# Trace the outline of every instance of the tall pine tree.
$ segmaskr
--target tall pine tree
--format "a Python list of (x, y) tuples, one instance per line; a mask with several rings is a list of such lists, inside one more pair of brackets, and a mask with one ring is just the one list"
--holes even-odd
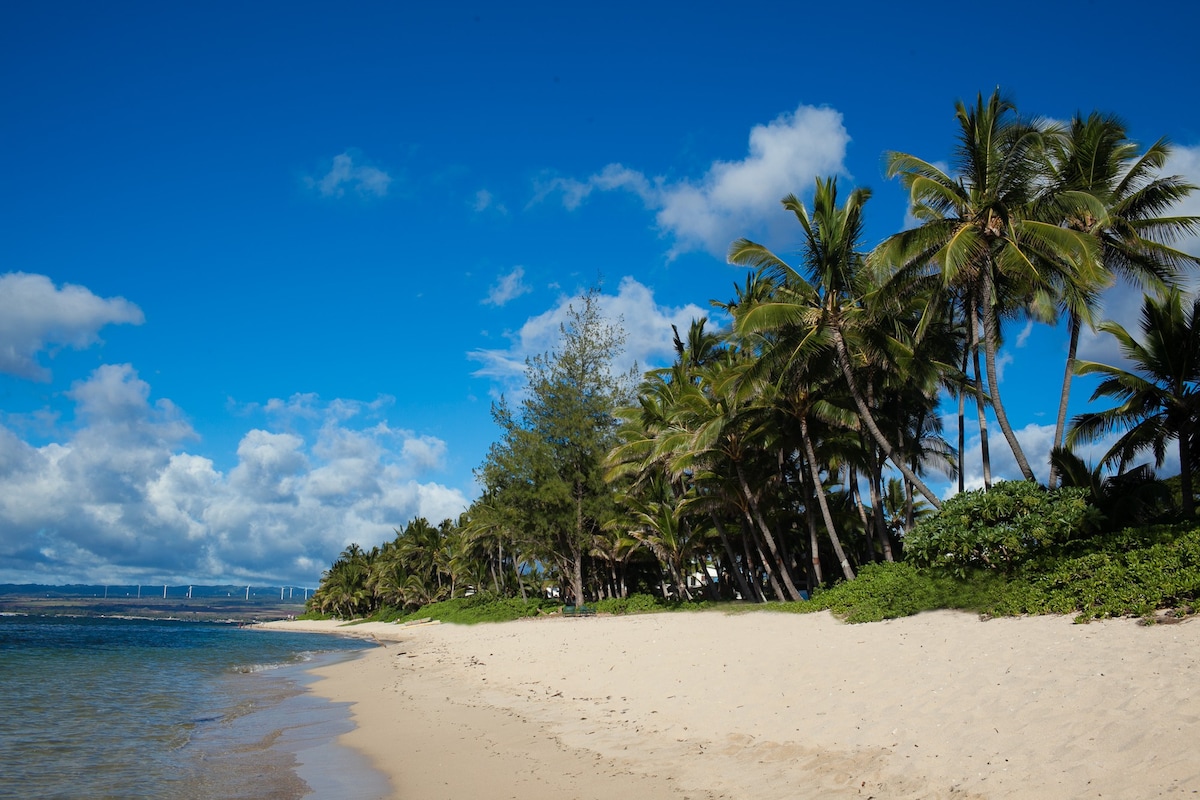
[(570, 585), (571, 600), (584, 603), (584, 562), (602, 522), (613, 513), (613, 491), (604, 478), (603, 460), (615, 442), (617, 407), (630, 403), (637, 369), (626, 375), (613, 374), (612, 362), (623, 350), (625, 335), (620, 326), (602, 317), (598, 290), (592, 289), (568, 309), (566, 321), (561, 325), (558, 349), (526, 361), (527, 394), (515, 410), (502, 400), (493, 407), (493, 418), (502, 430), (502, 439), (494, 443), (477, 473), (493, 503), (510, 508), (525, 527), (522, 538), (534, 544), (539, 559), (557, 565)]

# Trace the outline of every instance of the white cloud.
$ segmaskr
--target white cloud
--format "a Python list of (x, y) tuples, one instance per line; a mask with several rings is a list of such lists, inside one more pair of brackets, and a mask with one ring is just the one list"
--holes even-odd
[[(621, 280), (616, 294), (601, 294), (599, 300), (600, 312), (611, 321), (619, 321), (626, 334), (625, 351), (613, 364), (614, 372), (625, 373), (636, 365), (641, 371), (670, 363), (674, 358), (672, 323), (684, 334), (692, 320), (712, 315), (694, 304), (677, 307), (661, 306), (655, 302), (652, 290), (630, 276)], [(539, 315), (527, 319), (518, 331), (508, 334), (511, 344), (507, 349), (476, 350), (468, 355), (483, 365), (473, 374), (494, 379), (499, 391), (511, 399), (520, 395), (524, 383), (525, 363), (527, 358), (557, 349), (561, 325), (567, 320), (570, 305), (582, 303), (580, 294), (561, 297), (555, 306)]]
[(355, 165), (355, 155), (348, 151), (334, 157), (329, 171), (320, 178), (306, 177), (306, 184), (325, 197), (343, 197), (349, 189), (363, 197), (385, 197), (393, 178), (386, 172), (373, 166)]
[(499, 276), (496, 281), (489, 289), (487, 297), (480, 302), (487, 305), (503, 306), (510, 301), (531, 291), (530, 287), (523, 282), (524, 270), (522, 266), (517, 266), (509, 273)]
[[(1054, 425), (1030, 424), (1014, 431), (1038, 480), (1044, 484), (1048, 480), (1050, 452), (1053, 444)], [(1022, 480), (1022, 476), (1008, 443), (994, 419), (989, 419), (988, 437), (993, 483), (1002, 480)], [(968, 433), (966, 445), (965, 472), (965, 487), (968, 491), (984, 488), (978, 430), (977, 426), (973, 435)], [(1090, 467), (1096, 467), (1123, 432), (1117, 431), (1098, 441), (1078, 445), (1072, 449)], [(1171, 476), (1180, 472), (1177, 447), (1168, 446), (1163, 466), (1155, 471), (1162, 476)], [(1145, 452), (1131, 465), (1148, 464), (1153, 468), (1153, 453)], [(957, 484), (955, 480), (944, 491), (943, 498), (956, 494)], [(947, 430), (955, 429), (957, 420), (948, 418), (944, 421)], [(967, 422), (969, 432), (974, 422), (970, 417)]]
[(1028, 340), (1034, 329), (1034, 324), (1033, 320), (1027, 320), (1025, 325), (1017, 335), (1015, 344), (1017, 348), (1023, 348), (1027, 345)]
[(615, 162), (584, 181), (558, 177), (538, 187), (533, 203), (557, 193), (568, 210), (577, 209), (593, 191), (628, 191), (638, 196), (647, 208), (655, 211), (658, 228), (674, 239), (672, 254), (701, 249), (722, 257), (733, 240), (763, 227), (763, 221), (781, 215), (778, 202), (789, 193), (801, 194), (810, 190), (816, 177), (845, 174), (844, 159), (850, 138), (844, 127), (841, 114), (832, 109), (801, 105), (792, 113), (784, 114), (767, 124), (754, 126), (749, 135), (748, 155), (739, 161), (715, 161), (698, 181), (668, 181), (661, 177), (653, 178)]
[(299, 395), (250, 408), (267, 425), (246, 431), (237, 448), (235, 466), (223, 472), (208, 458), (186, 452), (184, 445), (197, 437), (177, 407), (166, 400), (150, 401), (150, 388), (129, 365), (106, 365), (73, 386), (68, 396), (76, 403), (76, 427), (57, 431), (57, 442), (34, 447), (0, 424), (0, 579), (25, 582), (282, 581), (313, 585), (321, 572), (351, 540), (370, 547), (392, 537), (392, 530), (418, 514), (435, 521), (458, 515), (468, 504), (462, 492), (429, 480), (445, 459), (445, 444), (436, 438), (390, 427), (382, 417), (390, 398), (367, 402), (340, 400), (325, 402), (313, 395)]
[(16, 272), (0, 275), (0, 371), (19, 377), (42, 381), (49, 380), (50, 371), (37, 362), (38, 354), (57, 345), (80, 349), (98, 342), (98, 330), (109, 324), (141, 324), (144, 320), (143, 312), (137, 306), (121, 297), (100, 298), (83, 286), (65, 284), (59, 289), (47, 276)]
[[(1175, 146), (1164, 167), (1164, 175), (1180, 175), (1190, 184), (1200, 186), (1200, 145), (1189, 147)], [(1200, 191), (1195, 191), (1175, 208), (1173, 213), (1182, 216), (1200, 216)], [(1193, 255), (1200, 255), (1200, 232), (1175, 243), (1176, 247)]]
[(488, 210), (491, 210), (502, 215), (506, 215), (508, 211), (504, 204), (498, 202), (492, 193), (486, 189), (479, 189), (474, 196), (471, 205), (473, 209), (476, 213), (481, 213)]
[[(1054, 426), (1031, 423), (1014, 431), (1025, 455), (1038, 480), (1044, 484), (1048, 477), (1050, 452), (1053, 446)], [(988, 437), (992, 480), (1023, 480), (1022, 475), (1007, 441), (995, 420), (989, 418)], [(967, 490), (982, 488), (984, 484), (978, 430), (975, 426), (974, 434), (968, 433), (964, 463), (965, 486)], [(946, 431), (957, 430), (957, 419), (946, 420)], [(956, 492), (957, 480), (947, 489), (947, 496)], [(968, 432), (975, 423), (970, 415), (967, 420)]]

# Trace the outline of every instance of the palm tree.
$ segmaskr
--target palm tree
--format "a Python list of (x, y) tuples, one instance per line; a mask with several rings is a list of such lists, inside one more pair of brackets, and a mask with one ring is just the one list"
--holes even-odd
[(887, 528), (892, 535), (900, 536), (910, 530), (915, 523), (932, 515), (935, 511), (918, 498), (914, 499), (900, 480), (890, 477), (881, 498)]
[(340, 555), (322, 577), (321, 583), (312, 599), (313, 605), (323, 613), (330, 613), (345, 618), (350, 618), (370, 610), (372, 594), (368, 586), (371, 570), (372, 554), (365, 551), (357, 544), (350, 544)]
[(1100, 324), (1100, 330), (1117, 338), (1123, 356), (1132, 366), (1134, 371), (1090, 361), (1078, 362), (1076, 375), (1096, 374), (1104, 377), (1091, 398), (1116, 398), (1121, 404), (1109, 410), (1085, 413), (1075, 418), (1067, 443), (1072, 447), (1078, 442), (1096, 441), (1117, 430), (1126, 429), (1103, 458), (1102, 464), (1116, 464), (1120, 472), (1142, 452), (1149, 450), (1154, 454), (1156, 468), (1163, 466), (1168, 441), (1177, 441), (1184, 516), (1194, 516), (1193, 469), (1193, 439), (1200, 424), (1200, 304), (1200, 296), (1192, 299), (1186, 310), (1179, 290), (1172, 290), (1158, 298), (1145, 296), (1140, 323), (1143, 341), (1138, 343), (1121, 325), (1111, 321)]
[(673, 454), (668, 466), (672, 475), (695, 474), (727, 475), (732, 486), (731, 500), (742, 513), (754, 534), (765, 545), (767, 558), (763, 563), (780, 599), (800, 599), (781, 540), (773, 533), (760, 499), (768, 481), (749, 481), (764, 453), (774, 452), (774, 447), (764, 446), (763, 437), (770, 437), (775, 429), (761, 424), (760, 408), (751, 403), (752, 393), (745, 390), (741, 379), (747, 367), (746, 356), (730, 354), (724, 363), (713, 364), (701, 370), (701, 382), (682, 385), (669, 430), (658, 438), (658, 453)]
[(1166, 484), (1158, 479), (1148, 464), (1143, 464), (1119, 474), (1107, 474), (1102, 465), (1092, 467), (1072, 451), (1065, 449), (1055, 449), (1050, 458), (1061, 476), (1063, 487), (1082, 487), (1089, 491), (1088, 501), (1100, 512), (1108, 529), (1119, 530), (1134, 526), (1146, 525), (1172, 508), (1173, 504), (1170, 490)]
[[(996, 91), (985, 101), (981, 93), (971, 109), (957, 101), (958, 140), (954, 158), (955, 174), (949, 174), (934, 164), (906, 153), (888, 153), (888, 177), (899, 177), (910, 194), (913, 213), (922, 224), (891, 237), (877, 250), (875, 258), (921, 272), (935, 265), (944, 288), (955, 292), (965, 306), (971, 349), (977, 348), (978, 329), (982, 326), (986, 370), (992, 408), (1024, 477), (1036, 479), (1010, 424), (1001, 397), (996, 367), (1001, 317), (1021, 309), (1031, 309), (1037, 295), (1045, 296), (1058, 284), (1074, 280), (1083, 286), (1094, 285), (1095, 246), (1093, 237), (1031, 216), (1041, 162), (1039, 158), (1045, 137), (1039, 128), (1020, 119), (1012, 102)], [(976, 396), (982, 403), (982, 388), (977, 383)]]
[[(1082, 321), (1090, 321), (1098, 289), (1108, 285), (1118, 276), (1147, 291), (1176, 285), (1182, 268), (1200, 265), (1200, 259), (1169, 246), (1179, 236), (1200, 231), (1200, 217), (1164, 215), (1196, 188), (1179, 177), (1158, 175), (1170, 153), (1170, 144), (1161, 139), (1143, 153), (1127, 137), (1125, 126), (1115, 117), (1094, 112), (1085, 119), (1077, 114), (1065, 135), (1047, 140), (1047, 169), (1046, 218), (1097, 238), (1103, 271), (1096, 286), (1064, 285), (1061, 301), (1070, 314), (1068, 354), (1056, 425), (1054, 448), (1062, 448), (1070, 390)], [(1059, 466), (1052, 461), (1049, 486), (1055, 485)]]
[(863, 188), (852, 191), (844, 206), (838, 207), (836, 179), (817, 179), (811, 217), (805, 205), (791, 194), (781, 202), (794, 213), (804, 232), (804, 268), (808, 277), (761, 245), (742, 238), (731, 245), (727, 260), (733, 264), (755, 267), (781, 284), (773, 297), (741, 309), (735, 317), (735, 331), (740, 335), (790, 331), (793, 335), (775, 344), (775, 353), (783, 356), (785, 365), (799, 363), (832, 346), (861, 420), (886, 457), (934, 506), (940, 508), (940, 500), (902, 458), (897, 457), (895, 445), (883, 434), (854, 374), (855, 363), (846, 340), (861, 313), (861, 297), (867, 289), (874, 288), (864, 270), (865, 260), (860, 250), (863, 224), (862, 209), (871, 192)]

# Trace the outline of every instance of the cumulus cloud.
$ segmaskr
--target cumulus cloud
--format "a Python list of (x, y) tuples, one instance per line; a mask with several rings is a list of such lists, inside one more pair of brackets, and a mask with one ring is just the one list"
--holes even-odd
[(845, 174), (844, 161), (849, 138), (840, 113), (832, 109), (801, 105), (793, 112), (784, 114), (766, 124), (754, 126), (749, 135), (748, 154), (739, 161), (715, 161), (698, 180), (669, 181), (662, 177), (651, 178), (634, 169), (614, 162), (586, 180), (558, 177), (537, 187), (534, 203), (556, 194), (569, 211), (577, 208), (595, 191), (627, 191), (639, 197), (647, 209), (655, 210), (658, 229), (674, 238), (672, 255), (700, 249), (722, 257), (733, 239), (762, 227), (762, 221), (779, 214), (779, 201), (789, 193), (801, 194), (809, 190), (817, 176)]
[[(613, 322), (619, 321), (626, 335), (625, 350), (612, 366), (616, 373), (626, 372), (635, 367), (644, 370), (670, 363), (674, 357), (672, 324), (684, 334), (692, 320), (711, 315), (693, 303), (677, 307), (660, 306), (654, 299), (652, 290), (631, 277), (625, 277), (620, 283), (616, 294), (601, 294), (599, 300), (600, 313)], [(468, 355), (482, 366), (473, 374), (494, 379), (499, 392), (511, 398), (521, 395), (527, 358), (555, 350), (558, 346), (560, 328), (567, 320), (570, 306), (582, 304), (581, 295), (562, 296), (554, 307), (525, 321), (519, 330), (508, 334), (510, 346), (502, 349), (480, 349)]]
[(72, 428), (59, 428), (55, 441), (36, 447), (0, 424), (0, 580), (27, 582), (185, 582), (262, 581), (312, 585), (341, 549), (353, 541), (369, 547), (392, 537), (392, 530), (418, 514), (435, 521), (458, 515), (468, 504), (462, 492), (429, 479), (446, 457), (443, 441), (389, 425), (383, 415), (389, 401), (325, 401), (311, 394), (271, 401), (248, 410), (263, 422), (240, 437), (234, 465), (223, 472), (210, 458), (186, 452), (198, 438), (179, 408), (166, 400), (151, 401), (151, 389), (129, 365), (104, 365), (69, 390), (76, 409)]
[[(1014, 431), (1038, 480), (1044, 484), (1048, 479), (1050, 454), (1053, 444), (1054, 424), (1043, 425), (1031, 423)], [(1006, 439), (994, 419), (989, 419), (988, 439), (993, 482), (1004, 480), (1023, 480), (1022, 475)], [(969, 491), (984, 487), (978, 428), (973, 435), (968, 435), (966, 443), (966, 456), (964, 460), (965, 488)], [(1095, 467), (1122, 434), (1119, 430), (1095, 442), (1078, 445), (1072, 450), (1091, 467)], [(1179, 474), (1178, 448), (1168, 446), (1163, 466), (1156, 470), (1160, 475), (1167, 476)], [(1148, 464), (1153, 468), (1153, 453), (1145, 452), (1133, 464)], [(943, 498), (957, 493), (957, 480), (944, 487)], [(945, 423), (947, 431), (955, 429), (956, 419), (946, 418)], [(968, 430), (975, 423), (968, 418)]]
[(489, 289), (487, 297), (481, 302), (488, 305), (503, 306), (513, 299), (530, 292), (531, 288), (523, 282), (524, 270), (522, 266), (517, 266), (509, 273), (499, 276), (497, 280)]
[(306, 177), (306, 184), (324, 197), (343, 197), (348, 190), (364, 197), (385, 197), (393, 179), (387, 172), (375, 167), (355, 163), (356, 155), (348, 151), (334, 157), (329, 172), (318, 178)]
[(47, 276), (17, 272), (0, 275), (0, 372), (38, 381), (50, 380), (50, 371), (38, 363), (38, 355), (45, 350), (63, 346), (81, 349), (97, 342), (99, 329), (110, 324), (142, 324), (144, 317), (140, 308), (121, 297), (100, 298), (83, 286), (68, 284), (57, 287)]
[[(1014, 431), (1025, 455), (1038, 480), (1044, 483), (1048, 480), (1050, 452), (1053, 446), (1054, 426), (1031, 423)], [(992, 478), (993, 482), (1003, 480), (1024, 480), (1006, 438), (994, 419), (989, 419), (988, 438)], [(968, 433), (963, 466), (966, 490), (981, 489), (984, 485), (980, 447), (980, 439), (977, 426), (974, 435)], [(945, 420), (946, 431), (956, 430), (957, 418)], [(957, 485), (957, 480), (946, 489), (946, 496), (956, 493)], [(967, 422), (968, 432), (975, 423), (970, 417)]]
[[(1179, 175), (1192, 185), (1200, 186), (1200, 145), (1189, 147), (1175, 146), (1162, 171), (1167, 175)], [(1194, 192), (1175, 208), (1174, 213), (1181, 216), (1200, 216), (1200, 192)], [(1200, 232), (1195, 233), (1174, 244), (1180, 249), (1193, 255), (1200, 255)]]

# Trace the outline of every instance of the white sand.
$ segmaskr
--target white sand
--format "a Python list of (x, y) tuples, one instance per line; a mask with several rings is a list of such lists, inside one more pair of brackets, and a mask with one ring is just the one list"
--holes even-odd
[[(843, 625), (827, 614), (758, 614), (680, 613), (617, 618), (541, 619), (479, 626), (352, 626), (356, 633), (394, 640), (360, 659), (323, 669), (315, 692), (351, 703), (358, 728), (344, 739), (391, 775), (397, 799), (521, 798), (527, 800), (678, 798), (1147, 798), (1200, 793), (1200, 622), (1144, 627), (1128, 619), (1075, 626), (1068, 617), (979, 620), (973, 615), (945, 611), (871, 625)], [(336, 624), (292, 622), (287, 628), (332, 631)]]

